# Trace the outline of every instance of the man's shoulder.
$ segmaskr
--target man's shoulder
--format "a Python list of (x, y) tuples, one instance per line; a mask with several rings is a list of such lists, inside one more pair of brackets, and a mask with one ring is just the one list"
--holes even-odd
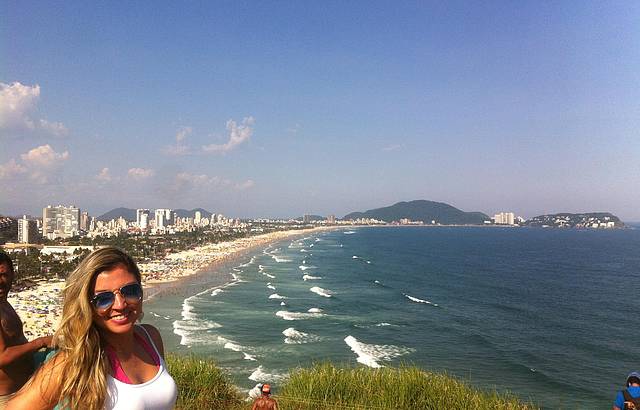
[(634, 386), (627, 388), (627, 389), (629, 393), (633, 398), (637, 398), (640, 397), (640, 386)]

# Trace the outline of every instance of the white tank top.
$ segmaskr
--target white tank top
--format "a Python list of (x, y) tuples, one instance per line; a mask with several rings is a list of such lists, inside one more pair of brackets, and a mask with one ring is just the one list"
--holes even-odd
[(108, 375), (107, 382), (107, 386), (108, 394), (105, 403), (105, 410), (169, 410), (174, 408), (177, 396), (177, 387), (173, 379), (166, 369), (166, 365), (155, 345), (153, 341), (144, 327), (140, 326), (146, 335), (148, 340), (158, 356), (160, 360), (159, 368), (157, 374), (150, 380), (141, 384), (130, 384), (124, 383)]

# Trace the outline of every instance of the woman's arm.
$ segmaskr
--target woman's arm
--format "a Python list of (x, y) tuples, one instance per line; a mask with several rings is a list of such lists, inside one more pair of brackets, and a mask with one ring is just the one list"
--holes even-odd
[(51, 410), (57, 403), (61, 387), (62, 376), (62, 358), (59, 353), (50, 360), (45, 363), (25, 385), (16, 394), (8, 403), (6, 409), (11, 410)]

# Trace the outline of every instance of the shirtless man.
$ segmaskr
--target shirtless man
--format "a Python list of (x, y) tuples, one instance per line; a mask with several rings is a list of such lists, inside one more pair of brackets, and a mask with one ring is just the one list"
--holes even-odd
[(271, 392), (269, 383), (262, 386), (262, 396), (256, 399), (253, 405), (252, 410), (278, 410), (279, 408), (275, 399), (269, 397)]
[(33, 353), (42, 348), (51, 347), (52, 336), (41, 337), (28, 342), (23, 333), (23, 325), (19, 317), (7, 299), (14, 277), (13, 263), (7, 254), (0, 250), (0, 410), (5, 408), (6, 403), (16, 391), (20, 389), (33, 373), (34, 369)]

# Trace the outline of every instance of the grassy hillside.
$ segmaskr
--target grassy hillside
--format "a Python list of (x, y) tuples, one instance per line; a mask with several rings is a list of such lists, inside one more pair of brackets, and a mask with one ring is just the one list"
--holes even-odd
[[(294, 370), (288, 380), (273, 393), (282, 410), (377, 409), (488, 409), (520, 410), (538, 409), (534, 405), (523, 402), (512, 396), (478, 390), (461, 381), (443, 374), (426, 372), (414, 367), (372, 369), (368, 368), (340, 368), (326, 362), (307, 369)], [(244, 401), (245, 396), (236, 390), (226, 375), (210, 361), (196, 358), (171, 355), (167, 359), (170, 371), (178, 385), (179, 393), (176, 409), (251, 409), (251, 403)]]

